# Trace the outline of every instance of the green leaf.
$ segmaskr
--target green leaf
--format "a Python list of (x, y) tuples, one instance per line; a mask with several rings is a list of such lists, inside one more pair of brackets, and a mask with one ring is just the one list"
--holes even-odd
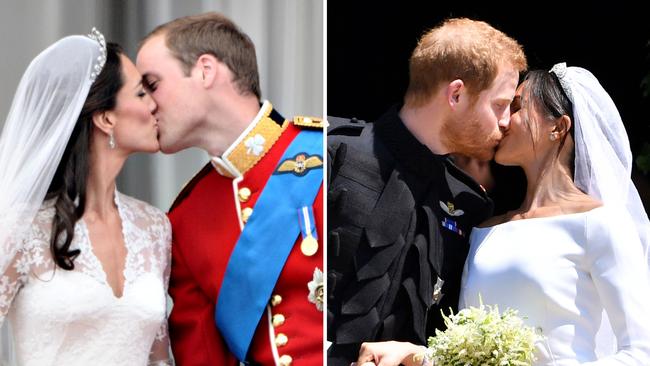
[(638, 169), (642, 172), (647, 175), (650, 171), (650, 143), (646, 142), (643, 147), (640, 153), (637, 157), (635, 161), (636, 164)]

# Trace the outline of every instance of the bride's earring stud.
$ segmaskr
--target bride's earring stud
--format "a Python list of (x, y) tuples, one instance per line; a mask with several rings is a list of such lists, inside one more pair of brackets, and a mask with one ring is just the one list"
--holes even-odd
[(114, 136), (112, 132), (110, 133), (109, 134), (109, 147), (110, 149), (114, 149), (116, 148), (116, 144)]
[(554, 132), (550, 134), (550, 140), (552, 141), (556, 141), (558, 138), (558, 134), (555, 132)]

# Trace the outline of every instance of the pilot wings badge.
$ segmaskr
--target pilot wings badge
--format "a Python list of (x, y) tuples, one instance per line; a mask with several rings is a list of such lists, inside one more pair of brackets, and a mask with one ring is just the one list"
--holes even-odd
[(441, 201), (440, 200), (440, 205), (444, 212), (453, 217), (462, 216), (464, 213), (464, 211), (459, 209), (455, 209), (455, 207), (453, 203), (449, 202), (445, 203)]
[(297, 176), (304, 176), (309, 170), (321, 167), (323, 166), (323, 161), (319, 155), (313, 155), (309, 156), (305, 153), (299, 153), (293, 158), (287, 159), (280, 163), (274, 174), (284, 174), (288, 173), (293, 174)]

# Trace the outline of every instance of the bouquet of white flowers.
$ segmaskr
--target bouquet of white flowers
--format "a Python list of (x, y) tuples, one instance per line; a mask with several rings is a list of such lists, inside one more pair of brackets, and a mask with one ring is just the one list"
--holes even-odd
[(541, 336), (536, 334), (533, 328), (526, 326), (515, 310), (508, 309), (501, 315), (497, 306), (484, 306), (481, 301), (480, 307), (470, 307), (448, 317), (442, 314), (447, 327), (445, 331), (436, 330), (436, 337), (429, 337), (427, 350), (423, 356), (430, 363), (437, 366), (530, 366), (535, 359), (534, 352), (535, 343), (541, 340)]

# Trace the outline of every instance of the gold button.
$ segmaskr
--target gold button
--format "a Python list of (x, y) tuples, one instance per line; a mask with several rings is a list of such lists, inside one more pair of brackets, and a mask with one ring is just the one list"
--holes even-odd
[(253, 209), (249, 207), (247, 207), (242, 210), (242, 220), (245, 224), (253, 213)]
[(239, 189), (238, 193), (238, 197), (241, 203), (242, 202), (247, 202), (249, 199), (251, 195), (251, 190), (248, 188), (244, 187), (244, 188)]
[(285, 321), (285, 319), (284, 315), (280, 314), (274, 314), (272, 318), (272, 323), (274, 327), (277, 327), (283, 325)]
[(272, 306), (276, 306), (280, 304), (282, 302), (282, 298), (281, 296), (276, 294), (277, 295), (273, 295), (271, 299), (271, 304)]
[(283, 355), (279, 358), (280, 364), (280, 366), (291, 366), (292, 362), (292, 357), (288, 355)]
[(275, 341), (277, 347), (281, 347), (285, 346), (288, 342), (288, 338), (285, 334), (281, 333), (280, 333), (276, 336)]

